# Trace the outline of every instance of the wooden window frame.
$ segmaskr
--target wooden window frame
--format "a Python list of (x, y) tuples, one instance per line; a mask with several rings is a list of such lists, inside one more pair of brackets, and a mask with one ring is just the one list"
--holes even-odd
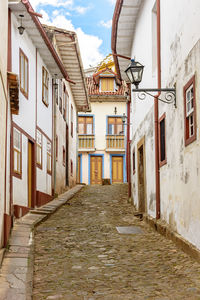
[[(49, 73), (45, 67), (43, 65), (42, 70), (42, 100), (46, 107), (47, 106), (48, 108), (49, 104)], [(46, 89), (48, 97), (48, 99), (44, 99), (44, 96), (45, 92), (44, 94), (45, 89)], [(48, 83), (46, 85), (45, 80), (47, 78)], [(46, 73), (46, 77), (45, 75)]]
[[(13, 127), (13, 176), (17, 177), (18, 179), (22, 179), (22, 134), (17, 128)], [(16, 149), (14, 142), (15, 138), (14, 137), (14, 133), (15, 129), (20, 135), (20, 150), (18, 149)], [(16, 151), (18, 155), (19, 153), (19, 160), (20, 158), (19, 165), (19, 170), (20, 168), (19, 173), (16, 169), (15, 171), (15, 153)]]
[(73, 107), (71, 103), (71, 136), (73, 139)]
[[(108, 130), (107, 134), (110, 135), (118, 135), (122, 136), (126, 135), (124, 133), (124, 126), (122, 121), (122, 124), (117, 124), (117, 120), (120, 119), (121, 119), (121, 117), (109, 116), (107, 120), (107, 130)], [(114, 125), (114, 134), (110, 134), (109, 131), (109, 126), (110, 122), (109, 124), (109, 119), (111, 119), (111, 118), (115, 120)], [(117, 134), (117, 125), (122, 125), (122, 129), (123, 133), (121, 134)]]
[[(183, 89), (184, 107), (184, 125), (185, 135), (184, 133), (185, 139), (185, 146), (187, 146), (196, 140), (197, 129), (196, 120), (196, 98), (195, 81), (195, 75), (193, 75), (193, 76), (187, 83), (184, 87)], [(193, 111), (194, 127), (194, 134), (191, 136), (189, 136), (189, 116), (187, 116), (186, 101), (186, 94), (187, 90), (192, 86), (193, 86)]]
[(63, 147), (63, 164), (64, 168), (66, 164), (66, 151), (64, 145)]
[[(43, 159), (43, 135), (41, 131), (37, 129), (36, 133), (37, 132), (38, 135), (38, 131), (41, 135), (41, 147), (38, 143), (38, 137), (36, 137), (36, 166), (41, 169), (43, 168), (43, 163), (42, 165)], [(41, 151), (41, 164), (38, 162), (37, 157), (38, 159), (37, 155), (37, 151), (39, 147)]]
[(64, 86), (63, 93), (63, 117), (66, 122), (67, 110), (67, 105), (68, 95), (65, 84)]
[(135, 153), (135, 149), (133, 149), (132, 158), (132, 164), (133, 176), (135, 174), (136, 170), (136, 166)]
[[(94, 135), (94, 117), (92, 116), (78, 116), (78, 125), (81, 124), (85, 125), (84, 126), (84, 132), (85, 133), (81, 134), (78, 132), (80, 135)], [(87, 124), (92, 124), (92, 133), (90, 134), (87, 133)], [(87, 123), (87, 118), (92, 118), (92, 123)], [(79, 122), (79, 117), (84, 119), (84, 122)], [(78, 128), (79, 130), (79, 125)]]
[(72, 177), (73, 175), (73, 162), (71, 158), (71, 166), (70, 170), (71, 168), (70, 173)]
[[(50, 175), (52, 175), (52, 144), (51, 141), (47, 140), (46, 147), (47, 147), (46, 151), (47, 155), (47, 173)], [(50, 156), (51, 164), (50, 163), (51, 166), (51, 170), (49, 169), (48, 168), (48, 160)], [(51, 146), (51, 152), (48, 151), (48, 142)]]
[(62, 115), (63, 112), (63, 83), (61, 79), (60, 78), (59, 85), (59, 110)]
[[(112, 93), (115, 92), (115, 78), (113, 77), (102, 77), (100, 78), (101, 82), (101, 92), (105, 93), (107, 92), (110, 93), (108, 92)], [(112, 78), (113, 82), (113, 90), (108, 90), (110, 89), (104, 90), (102, 90), (102, 85), (104, 80), (108, 82), (109, 79), (111, 80)], [(108, 87), (108, 83), (107, 83), (106, 87)]]
[[(159, 143), (159, 166), (161, 167), (167, 163), (166, 147), (166, 115), (165, 113), (159, 118), (158, 123), (158, 127)], [(165, 157), (162, 161), (161, 158), (161, 130), (160, 126), (161, 122), (165, 121), (163, 122), (165, 122), (165, 130), (164, 134), (165, 140)]]
[[(20, 90), (21, 92), (28, 101), (29, 91), (29, 62), (28, 58), (22, 50), (20, 47), (19, 52), (19, 69), (20, 85)], [(24, 78), (23, 83), (24, 81), (24, 87), (22, 87), (22, 78), (21, 61), (21, 57), (25, 58), (24, 59), (23, 68), (24, 66)], [(27, 63), (27, 92), (25, 89), (25, 60)]]
[(58, 161), (58, 135), (56, 135), (56, 161)]

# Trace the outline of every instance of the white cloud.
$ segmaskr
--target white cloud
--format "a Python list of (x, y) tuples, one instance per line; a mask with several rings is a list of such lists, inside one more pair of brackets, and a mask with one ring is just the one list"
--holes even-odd
[(85, 7), (77, 6), (73, 8), (75, 9), (74, 10), (80, 14), (85, 14), (86, 12), (89, 8), (90, 7)]
[(102, 20), (101, 22), (100, 20), (100, 25), (104, 27), (109, 29), (110, 28), (112, 27), (112, 19), (106, 22)]
[(90, 65), (95, 66), (104, 58), (99, 49), (102, 43), (102, 40), (97, 36), (86, 34), (81, 28), (77, 28), (77, 29), (73, 26), (72, 22), (63, 15), (56, 15), (56, 17), (52, 19), (49, 17), (47, 13), (43, 10), (39, 12), (44, 15), (43, 16), (42, 23), (49, 25), (55, 26), (61, 28), (72, 31), (74, 31), (77, 33), (80, 49), (81, 55), (83, 62), (84, 68), (88, 68)]
[(39, 5), (50, 5), (55, 7), (59, 7), (61, 6), (65, 7), (69, 7), (73, 5), (74, 4), (74, 0), (50, 0), (52, 1), (48, 0), (31, 0), (30, 2), (34, 9)]

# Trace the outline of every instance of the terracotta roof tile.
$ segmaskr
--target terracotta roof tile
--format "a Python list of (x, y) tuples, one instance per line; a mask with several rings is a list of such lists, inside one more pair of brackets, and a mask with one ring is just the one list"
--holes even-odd
[(119, 86), (118, 85), (118, 90), (114, 92), (103, 92), (99, 91), (99, 85), (96, 85), (94, 81), (93, 77), (87, 77), (86, 79), (88, 90), (89, 95), (124, 95), (125, 91), (125, 87), (123, 85)]

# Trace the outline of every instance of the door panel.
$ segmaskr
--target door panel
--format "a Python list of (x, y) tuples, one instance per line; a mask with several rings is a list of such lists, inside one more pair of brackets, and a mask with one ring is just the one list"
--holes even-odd
[(80, 160), (80, 156), (78, 156), (78, 183), (80, 183), (80, 178), (81, 176), (80, 171), (81, 173), (80, 166), (80, 162), (81, 164)]
[(101, 184), (102, 182), (102, 157), (100, 156), (91, 156), (90, 167), (90, 174), (91, 184)]
[(33, 172), (32, 163), (33, 159), (32, 150), (32, 144), (29, 140), (28, 145), (28, 207), (31, 207), (32, 205), (32, 197), (33, 181), (33, 175), (32, 177)]
[(112, 183), (123, 183), (123, 157), (116, 157), (118, 156), (114, 157), (113, 155), (112, 160)]
[(142, 141), (138, 147), (138, 198), (139, 202), (138, 204), (138, 208), (140, 212), (145, 212), (146, 190), (145, 181), (145, 158), (144, 145), (144, 141)]

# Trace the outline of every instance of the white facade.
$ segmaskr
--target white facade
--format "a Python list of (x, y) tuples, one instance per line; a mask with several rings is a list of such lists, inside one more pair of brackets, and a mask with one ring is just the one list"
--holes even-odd
[[(165, 104), (159, 101), (159, 118), (165, 114), (166, 163), (159, 167), (160, 179), (160, 201), (161, 219), (167, 222), (173, 230), (180, 234), (191, 243), (200, 249), (200, 220), (199, 183), (200, 178), (199, 169), (200, 165), (199, 152), (199, 116), (200, 110), (199, 101), (199, 96), (200, 92), (199, 85), (200, 76), (199, 71), (200, 60), (199, 56), (200, 46), (200, 35), (198, 30), (200, 23), (199, 15), (200, 11), (199, 1), (195, 0), (191, 2), (179, 0), (175, 1), (169, 0), (167, 1), (160, 1), (161, 56), (161, 88), (176, 87), (176, 95), (177, 109), (171, 104)], [(155, 163), (154, 99), (148, 97), (143, 101), (139, 100), (137, 95), (132, 92), (132, 137), (131, 152), (135, 151), (135, 173), (131, 176), (132, 188), (132, 196), (135, 206), (139, 209), (139, 189), (138, 180), (139, 176), (138, 155), (137, 147), (140, 139), (144, 137), (145, 143), (145, 157), (146, 205), (145, 212), (154, 218), (156, 214)], [(156, 1), (152, 0), (144, 1), (137, 13), (137, 20), (134, 29), (134, 34), (132, 37), (132, 44), (130, 56), (145, 66), (142, 82), (139, 86), (141, 88), (157, 88), (157, 22)], [(196, 118), (196, 138), (194, 133), (191, 133), (193, 141), (188, 143), (185, 140), (185, 130), (186, 118), (184, 114), (185, 101), (184, 98), (184, 87), (192, 78), (195, 80), (194, 93), (196, 101), (196, 106), (194, 109), (194, 115)], [(123, 23), (122, 19), (118, 21)]]
[(8, 17), (8, 0), (4, 0), (0, 2), (0, 29), (1, 35), (0, 58), (0, 97), (0, 121), (1, 125), (0, 136), (0, 180), (1, 184), (0, 197), (0, 247), (2, 246), (4, 241), (4, 237), (3, 233), (4, 227), (3, 223), (4, 219), (4, 213), (6, 213), (6, 194), (5, 196), (6, 190), (5, 191), (6, 183), (5, 179), (6, 171), (5, 173), (6, 165), (6, 132), (7, 98), (7, 39)]

